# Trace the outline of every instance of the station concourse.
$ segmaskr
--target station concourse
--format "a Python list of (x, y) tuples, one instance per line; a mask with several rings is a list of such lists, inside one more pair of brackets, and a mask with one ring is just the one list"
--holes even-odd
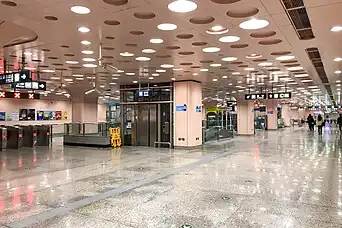
[[(341, 64), (342, 0), (124, 0), (0, 0), (0, 228), (215, 228), (342, 228), (342, 151)], [(314, 123), (314, 129), (309, 130), (308, 123)]]

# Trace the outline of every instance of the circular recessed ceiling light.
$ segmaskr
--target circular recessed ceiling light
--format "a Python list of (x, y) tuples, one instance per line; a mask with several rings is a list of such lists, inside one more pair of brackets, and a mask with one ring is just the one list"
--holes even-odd
[(289, 71), (292, 71), (303, 70), (304, 68), (300, 66), (296, 67), (292, 67), (286, 69)]
[(295, 59), (295, 56), (280, 56), (276, 58), (276, 60), (283, 61)]
[(143, 53), (152, 54), (156, 52), (154, 49), (143, 49), (142, 51)]
[(164, 68), (172, 68), (175, 66), (171, 64), (162, 64), (161, 67)]
[(42, 72), (49, 73), (54, 73), (55, 71), (56, 70), (44, 69), (43, 68)]
[(119, 54), (121, 55), (119, 56), (130, 57), (135, 55), (132, 53), (126, 52), (124, 52)]
[(240, 28), (248, 30), (261, 29), (267, 27), (269, 24), (270, 23), (266, 20), (264, 20), (252, 18), (252, 19), (242, 22), (239, 26)]
[(222, 64), (214, 63), (209, 65), (212, 67), (218, 67), (222, 66)]
[(197, 4), (192, 1), (188, 0), (176, 0), (168, 5), (168, 9), (171, 11), (179, 13), (185, 13), (193, 11), (196, 9), (197, 9)]
[(263, 63), (259, 63), (258, 66), (262, 66), (267, 67), (267, 66), (271, 66), (274, 64), (271, 62), (261, 62)]
[(124, 71), (122, 70), (117, 70), (117, 73), (124, 73)]
[(152, 73), (152, 76), (157, 77), (160, 75), (157, 73)]
[(222, 37), (218, 40), (221, 42), (227, 43), (231, 43), (236, 42), (240, 40), (240, 37), (236, 36), (226, 36)]
[(226, 33), (230, 30), (220, 25), (217, 25), (210, 28), (211, 29), (206, 30), (206, 33), (214, 35), (217, 35)]
[(97, 61), (93, 58), (83, 58), (82, 60), (86, 62), (94, 62)]
[(253, 59), (262, 57), (262, 55), (258, 54), (253, 54), (255, 53), (248, 55), (247, 54), (246, 58), (251, 59)]
[(140, 61), (149, 61), (152, 59), (148, 57), (138, 57), (136, 58), (135, 59), (135, 60)]
[(78, 14), (88, 14), (90, 13), (90, 9), (86, 7), (82, 6), (73, 6), (72, 8), (71, 6), (71, 11)]
[(137, 84), (139, 82), (137, 81), (133, 81), (134, 84)]
[(337, 57), (333, 60), (336, 62), (338, 62), (342, 61), (342, 58), (341, 57)]
[(161, 73), (163, 73), (167, 71), (163, 69), (162, 69), (157, 69), (156, 72)]
[(223, 79), (227, 79), (229, 77), (227, 76), (222, 76)]
[(93, 54), (94, 52), (90, 50), (83, 50), (82, 53), (85, 54)]
[(86, 33), (90, 32), (90, 29), (86, 27), (82, 26), (83, 27), (79, 27), (78, 30), (79, 32)]
[(217, 79), (213, 79), (214, 80), (211, 80), (215, 82), (219, 80)]
[(254, 68), (244, 68), (245, 71), (254, 71), (256, 69)]
[(233, 72), (232, 75), (240, 75), (240, 72)]
[(167, 31), (169, 31), (177, 29), (177, 25), (169, 23), (162, 23), (164, 24), (160, 24), (156, 27), (160, 30)]
[(221, 49), (217, 47), (206, 47), (208, 48), (203, 48), (202, 51), (208, 53), (212, 53), (219, 52)]
[(338, 32), (342, 31), (342, 26), (335, 26), (331, 28), (331, 31), (334, 32)]
[(126, 75), (130, 76), (134, 76), (136, 74), (134, 73), (127, 72)]
[(156, 44), (160, 44), (163, 43), (163, 40), (158, 38), (152, 38), (154, 39), (150, 39), (150, 43)]
[(221, 59), (222, 61), (227, 62), (231, 62), (237, 60), (237, 58), (235, 57), (225, 57)]
[(155, 79), (152, 77), (147, 78), (150, 80), (151, 80)]
[(89, 68), (94, 68), (98, 66), (95, 64), (83, 64), (84, 67)]
[(90, 41), (84, 40), (80, 42), (82, 43), (80, 44), (86, 45), (90, 45), (92, 43)]
[(203, 68), (199, 70), (202, 72), (208, 72), (209, 70), (210, 69)]
[(342, 72), (342, 71), (338, 70), (333, 73), (337, 74), (341, 74)]
[(80, 62), (76, 61), (66, 61), (67, 64), (78, 64)]
[(184, 69), (180, 68), (175, 68), (172, 70), (177, 71), (182, 71)]

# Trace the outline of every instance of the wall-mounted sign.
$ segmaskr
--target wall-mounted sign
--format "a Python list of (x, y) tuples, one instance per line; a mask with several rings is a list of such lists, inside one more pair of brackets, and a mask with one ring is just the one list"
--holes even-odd
[(0, 91), (0, 99), (2, 98), (6, 98), (23, 99), (40, 99), (40, 94), (29, 93), (13, 92), (8, 92)]
[(176, 106), (176, 111), (179, 112), (183, 112), (187, 111), (187, 106), (185, 103), (184, 105), (178, 106)]
[(263, 94), (245, 94), (245, 100), (261, 100), (266, 99), (267, 95), (266, 97), (266, 93), (261, 93)]
[(150, 91), (148, 90), (138, 90), (137, 93), (138, 97), (149, 97), (150, 93)]
[(291, 92), (285, 92), (281, 93), (268, 93), (268, 99), (290, 99), (292, 96)]
[(32, 81), (30, 82), (13, 83), (12, 84), (12, 88), (17, 89), (24, 89), (37, 90), (41, 90), (46, 91), (46, 82), (40, 81)]
[(9, 84), (16, 83), (27, 82), (31, 81), (31, 72), (28, 70), (23, 70), (23, 71), (8, 73), (0, 74), (0, 84)]
[(201, 110), (201, 106), (199, 105), (197, 106), (196, 107), (196, 112), (199, 112), (200, 114)]

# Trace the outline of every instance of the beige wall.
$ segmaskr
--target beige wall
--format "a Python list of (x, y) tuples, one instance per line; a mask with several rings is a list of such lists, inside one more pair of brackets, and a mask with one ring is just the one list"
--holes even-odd
[[(202, 87), (200, 83), (191, 81), (185, 81), (183, 82), (175, 82), (174, 85), (174, 145), (181, 147), (188, 147), (202, 145), (202, 112), (196, 112), (196, 106), (202, 106)], [(176, 106), (181, 106), (185, 104), (187, 105), (187, 112), (176, 111)], [(178, 139), (180, 138), (184, 138), (184, 141)]]
[[(270, 130), (274, 130), (278, 129), (277, 124), (277, 100), (268, 100), (264, 103), (266, 104), (267, 114), (267, 129)], [(272, 114), (268, 114), (271, 113), (272, 111)]]

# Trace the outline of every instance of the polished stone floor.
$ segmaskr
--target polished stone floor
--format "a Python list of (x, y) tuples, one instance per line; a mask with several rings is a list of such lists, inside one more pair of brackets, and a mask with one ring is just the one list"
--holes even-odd
[(60, 139), (55, 139), (52, 148), (40, 148), (0, 152), (1, 165), (0, 170), (0, 227), (15, 228), (23, 227), (42, 228), (116, 228), (182, 228), (224, 227), (237, 228), (294, 228), (303, 227), (307, 228), (342, 227), (342, 140), (339, 134), (333, 132), (327, 133), (322, 137), (310, 133), (305, 129), (287, 129), (265, 133), (260, 133), (255, 137), (236, 137), (235, 139), (206, 145), (204, 149), (188, 150), (175, 150), (148, 148), (96, 149), (69, 147), (62, 147)]

